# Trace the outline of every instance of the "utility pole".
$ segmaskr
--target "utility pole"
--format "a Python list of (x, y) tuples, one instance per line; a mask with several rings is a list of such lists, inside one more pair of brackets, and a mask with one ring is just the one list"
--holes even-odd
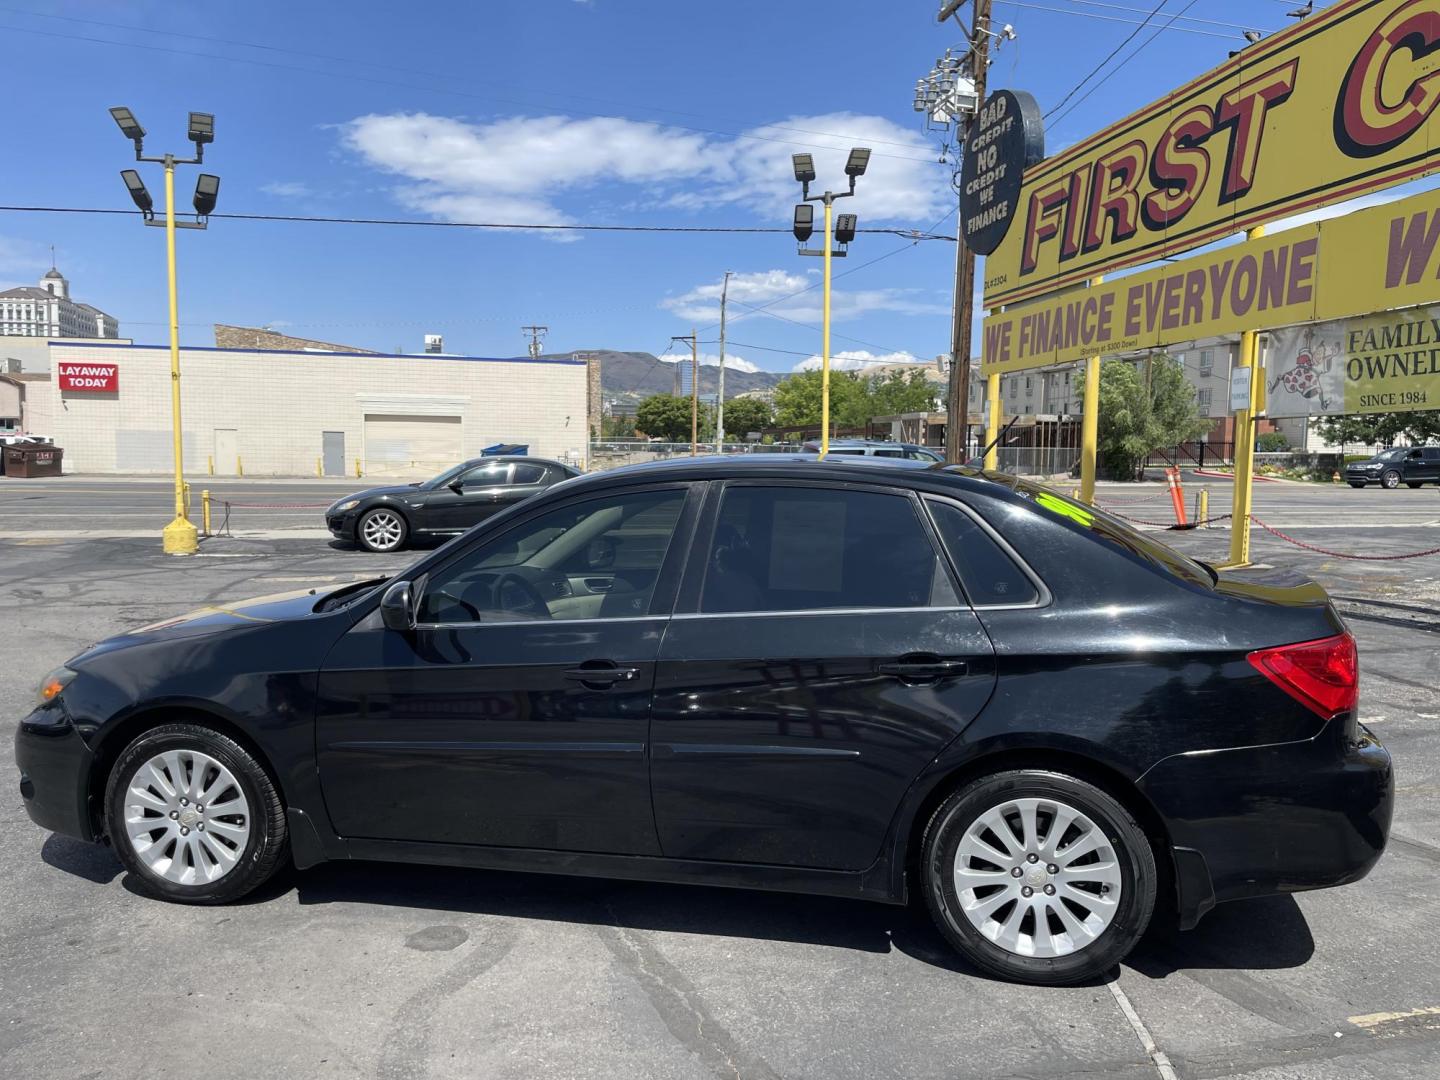
[[(671, 338), (671, 345), (676, 341), (688, 342), (691, 346), (692, 360), (692, 385), (691, 389), (692, 423), (691, 456), (698, 456), (698, 373), (699, 369), (698, 360), (698, 332), (693, 328), (690, 336), (675, 336)], [(678, 382), (679, 362), (675, 365), (678, 391)]]
[(541, 355), (541, 344), (544, 337), (548, 332), (548, 326), (531, 325), (521, 327), (522, 331), (530, 335), (531, 339), (528, 349), (530, 359), (539, 359)]
[[(974, 283), (976, 256), (965, 242), (962, 222), (957, 219), (957, 243), (952, 332), (952, 358), (947, 406), (946, 457), (950, 462), (964, 463), (968, 454), (968, 428)], [(984, 103), (991, 37), (990, 30), (992, 0), (975, 0), (971, 36), (970, 71), (975, 86), (976, 110)], [(958, 5), (948, 4), (941, 12), (941, 23)], [(975, 113), (963, 124), (967, 134)]]
[(733, 272), (728, 270), (723, 275), (719, 330), (719, 361), (716, 418), (716, 440), (717, 452), (724, 453), (723, 445), (725, 437), (724, 418), (724, 399), (726, 328), (726, 307), (728, 292), (728, 281)]

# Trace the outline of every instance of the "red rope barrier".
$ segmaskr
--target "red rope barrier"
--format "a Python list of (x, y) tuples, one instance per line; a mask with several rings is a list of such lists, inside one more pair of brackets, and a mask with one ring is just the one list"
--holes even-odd
[(1345, 559), (1367, 561), (1397, 561), (1440, 554), (1440, 547), (1418, 552), (1393, 555), (1368, 555), (1340, 552), (1322, 548), (1302, 541), (1288, 535), (1276, 528), (1267, 524), (1252, 514), (1250, 519), (1266, 531), (1285, 541), (1303, 549), (1333, 557)]
[(326, 509), (330, 504), (289, 504), (267, 503), (253, 503), (233, 502), (225, 501), (224, 506), (233, 508), (282, 509)]

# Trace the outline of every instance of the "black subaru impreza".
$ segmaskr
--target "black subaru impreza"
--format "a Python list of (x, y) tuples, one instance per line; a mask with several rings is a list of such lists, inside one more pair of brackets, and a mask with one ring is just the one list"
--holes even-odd
[(1159, 908), (1188, 929), (1218, 901), (1356, 882), (1385, 847), (1393, 805), (1390, 756), (1357, 719), (1356, 646), (1321, 587), (1284, 573), (1216, 573), (1093, 508), (1022, 480), (940, 464), (853, 458), (826, 461), (765, 456), (645, 465), (566, 481), (495, 517), (391, 579), (209, 608), (99, 643), (47, 676), (15, 740), (25, 807), (39, 826), (113, 845), (139, 888), (176, 902), (224, 903), (257, 888), (285, 860), (376, 859), (787, 890), (902, 903), (921, 896), (947, 939), (980, 969), (1035, 983), (1074, 983), (1107, 969), (1131, 949)]

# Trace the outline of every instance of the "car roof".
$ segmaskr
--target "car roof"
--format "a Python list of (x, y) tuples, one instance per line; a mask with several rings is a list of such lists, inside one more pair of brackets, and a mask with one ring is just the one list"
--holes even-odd
[(647, 479), (710, 480), (762, 475), (773, 477), (814, 480), (844, 478), (872, 482), (927, 480), (994, 492), (1011, 479), (1000, 474), (989, 474), (964, 466), (900, 458), (885, 458), (866, 455), (834, 457), (822, 460), (814, 453), (752, 453), (726, 455), (684, 456), (624, 466), (589, 474), (567, 482), (567, 489), (572, 485), (596, 486)]
[(575, 468), (557, 460), (528, 455), (482, 455), (482, 456), (464, 461), (458, 467), (467, 467), (498, 463), (519, 463), (524, 462), (559, 466), (569, 469)]

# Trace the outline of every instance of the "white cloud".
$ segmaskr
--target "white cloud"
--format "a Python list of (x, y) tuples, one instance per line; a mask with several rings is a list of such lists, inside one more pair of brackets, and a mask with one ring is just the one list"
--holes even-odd
[[(925, 363), (920, 358), (907, 352), (898, 352), (882, 354), (874, 354), (865, 350), (852, 350), (831, 354), (831, 370), (852, 371), (882, 369), (898, 364), (916, 364)], [(796, 364), (792, 370), (797, 372), (819, 370), (824, 362), (818, 354)]]
[[(752, 318), (766, 318), (764, 312), (752, 310), (761, 307), (770, 314), (801, 322), (818, 322), (823, 316), (823, 296), (809, 277), (777, 269), (733, 274), (730, 280), (728, 319), (733, 323)], [(883, 311), (911, 315), (950, 314), (949, 305), (916, 299), (918, 290), (888, 289), (852, 290), (832, 289), (832, 319), (837, 322), (855, 318), (871, 312)], [(686, 320), (710, 323), (718, 321), (722, 283), (718, 279), (661, 301), (660, 307)]]
[[(762, 370), (758, 365), (736, 354), (727, 353), (725, 360), (725, 367), (729, 370), (735, 370), (752, 373)], [(657, 358), (662, 362), (690, 364), (692, 360), (690, 352), (682, 353), (667, 353)], [(719, 367), (719, 354), (700, 352), (699, 357), (700, 366)]]
[(303, 198), (311, 196), (314, 192), (306, 183), (294, 181), (269, 182), (261, 186), (261, 192), (279, 198)]
[(392, 194), (408, 208), (450, 220), (564, 225), (590, 215), (561, 208), (566, 196), (610, 185), (627, 185), (649, 205), (668, 205), (695, 210), (726, 204), (742, 205), (768, 218), (787, 219), (797, 192), (790, 164), (790, 153), (806, 149), (814, 155), (821, 183), (841, 187), (845, 156), (852, 145), (874, 145), (869, 170), (845, 210), (861, 214), (861, 227), (885, 221), (926, 224), (954, 201), (942, 169), (931, 163), (932, 150), (920, 134), (880, 117), (843, 113), (791, 118), (747, 131), (744, 138), (720, 137), (621, 118), (511, 117), (481, 124), (422, 113), (359, 116), (342, 127), (344, 144), (370, 166), (401, 178)]

